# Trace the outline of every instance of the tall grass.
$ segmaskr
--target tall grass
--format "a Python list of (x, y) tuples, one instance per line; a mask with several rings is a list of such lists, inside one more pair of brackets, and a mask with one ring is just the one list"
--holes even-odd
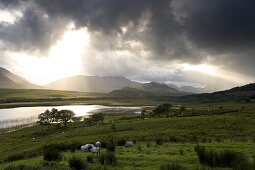
[(106, 153), (104, 153), (99, 156), (99, 161), (102, 165), (106, 165), (104, 164), (109, 165), (114, 165), (114, 167), (117, 163), (117, 159), (114, 153), (115, 152), (109, 152), (109, 151)]
[(160, 170), (187, 170), (187, 168), (182, 166), (181, 164), (177, 163), (170, 163), (172, 164), (161, 165)]
[(226, 167), (237, 169), (244, 167), (245, 167), (248, 169), (251, 167), (246, 156), (244, 154), (228, 150), (221, 151), (207, 150), (206, 149), (204, 146), (201, 146), (197, 145), (196, 147), (195, 145), (195, 150), (199, 158), (199, 160), (201, 164), (213, 167)]
[(77, 170), (84, 170), (88, 169), (88, 166), (87, 162), (80, 158), (76, 157), (71, 157), (73, 158), (69, 159), (69, 163), (68, 161), (70, 168)]

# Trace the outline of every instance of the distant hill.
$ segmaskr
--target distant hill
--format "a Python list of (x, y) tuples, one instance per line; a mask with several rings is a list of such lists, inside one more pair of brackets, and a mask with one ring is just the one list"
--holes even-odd
[(41, 86), (35, 85), (31, 83), (25, 79), (12, 73), (6, 69), (1, 67), (0, 68), (0, 88), (7, 88), (24, 89), (31, 89), (42, 88)]
[(115, 90), (110, 93), (111, 94), (115, 96), (125, 96), (129, 97), (142, 96), (178, 96), (183, 95), (185, 94), (175, 89), (170, 87), (165, 84), (155, 83), (157, 82), (150, 82), (152, 83), (147, 83), (143, 84), (140, 88), (135, 88), (125, 87), (119, 90)]
[(250, 102), (255, 100), (255, 83), (251, 83), (246, 85), (232, 88), (228, 90), (214, 92), (212, 93), (208, 93), (196, 94), (184, 96), (181, 98), (184, 99), (186, 101), (191, 101), (189, 100), (206, 103), (209, 102), (222, 102), (227, 101), (246, 102)]
[(240, 92), (251, 91), (255, 91), (255, 83), (252, 83), (242, 86), (232, 88), (228, 90), (216, 92), (214, 93), (231, 93)]
[(109, 77), (89, 76), (88, 76), (81, 75), (77, 76), (61, 79), (47, 85), (45, 87), (49, 89), (60, 90), (76, 91), (89, 92), (108, 93), (114, 90), (124, 88), (122, 87), (127, 87), (136, 88), (142, 86), (142, 84), (137, 82), (132, 81), (124, 77)]
[(175, 85), (171, 84), (167, 84), (168, 86), (173, 88), (177, 90), (182, 92), (193, 93), (199, 94), (200, 93), (210, 93), (215, 92), (221, 90), (223, 89), (221, 88), (217, 85), (207, 85), (206, 87), (202, 88), (200, 87), (186, 86), (179, 87)]

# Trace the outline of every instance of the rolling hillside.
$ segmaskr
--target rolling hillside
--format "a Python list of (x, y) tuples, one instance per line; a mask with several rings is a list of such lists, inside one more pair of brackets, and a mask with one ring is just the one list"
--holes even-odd
[(43, 87), (36, 85), (33, 84), (23, 78), (12, 73), (4, 68), (0, 67), (0, 88), (7, 88), (24, 89), (36, 89), (43, 88)]
[(143, 84), (140, 88), (135, 88), (125, 87), (119, 90), (115, 90), (110, 93), (111, 94), (115, 96), (125, 96), (130, 97), (147, 96), (178, 96), (186, 94), (164, 84), (162, 84), (154, 82), (149, 82), (151, 83), (147, 83)]
[(59, 80), (56, 81), (45, 86), (48, 87), (46, 88), (57, 90), (79, 91), (86, 92), (90, 92), (107, 93), (111, 92), (111, 91), (125, 87), (139, 87), (143, 84), (129, 80), (124, 77), (109, 77), (89, 76), (85, 76), (81, 75), (79, 76), (71, 77)]

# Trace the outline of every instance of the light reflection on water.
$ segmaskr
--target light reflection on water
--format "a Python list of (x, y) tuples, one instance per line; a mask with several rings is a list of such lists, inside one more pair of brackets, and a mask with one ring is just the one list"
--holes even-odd
[(30, 124), (36, 122), (37, 120), (38, 115), (48, 109), (50, 110), (53, 108), (55, 108), (59, 110), (63, 110), (67, 109), (68, 110), (72, 110), (76, 115), (77, 116), (87, 116), (93, 113), (100, 112), (108, 113), (131, 112), (138, 113), (145, 107), (134, 107), (114, 106), (93, 105), (70, 105), (66, 106), (51, 106), (31, 107), (24, 107), (5, 109), (0, 109), (0, 129), (3, 128), (7, 128), (19, 125)]

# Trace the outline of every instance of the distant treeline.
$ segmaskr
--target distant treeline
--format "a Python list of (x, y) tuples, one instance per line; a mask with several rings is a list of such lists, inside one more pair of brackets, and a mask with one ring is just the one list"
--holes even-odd
[(26, 102), (37, 102), (54, 101), (72, 101), (89, 100), (102, 100), (109, 99), (109, 97), (84, 97), (80, 98), (50, 98), (34, 99), (21, 98), (7, 99), (0, 99), (0, 103), (9, 103)]

